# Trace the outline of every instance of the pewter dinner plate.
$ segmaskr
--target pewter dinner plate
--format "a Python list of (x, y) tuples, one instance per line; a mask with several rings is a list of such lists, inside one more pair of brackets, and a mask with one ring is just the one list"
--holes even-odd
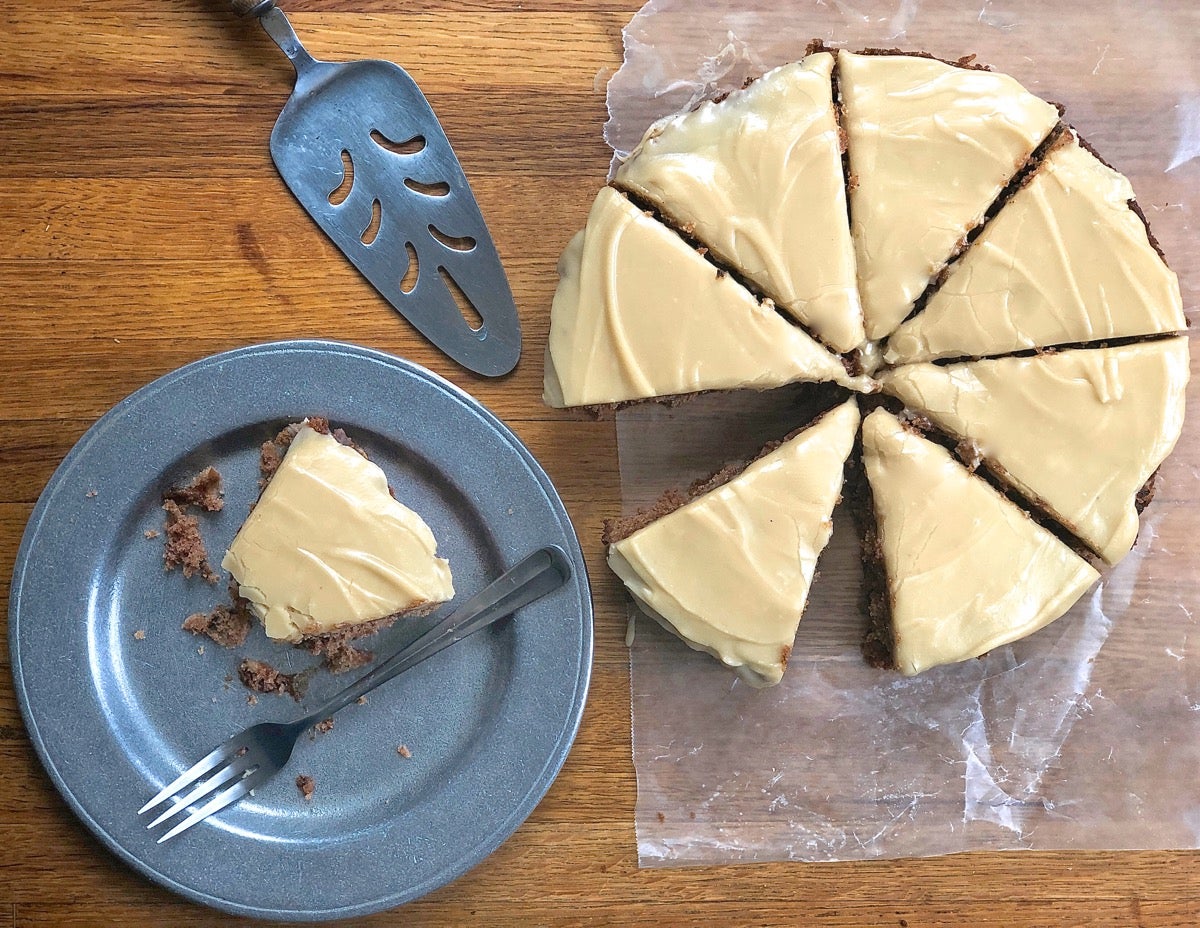
[[(333, 342), (295, 341), (249, 347), (207, 358), (166, 375), (119, 403), (86, 433), (51, 478), (29, 521), (14, 569), (10, 606), (10, 645), (16, 693), (32, 740), (51, 778), (83, 822), (118, 856), (160, 884), (199, 902), (233, 913), (293, 920), (339, 918), (394, 907), (449, 882), (485, 858), (526, 818), (557, 776), (577, 730), (588, 687), (592, 649), (592, 603), (580, 548), (562, 502), (532, 455), (498, 419), (465, 393), (418, 366), (381, 353)], [(287, 671), (309, 666), (313, 656), (269, 642), (258, 627), (238, 653), (180, 630), (181, 620), (226, 598), (224, 586), (162, 570), (163, 538), (145, 535), (162, 528), (161, 493), (212, 463), (225, 477), (224, 511), (199, 516), (211, 557), (218, 562), (256, 496), (259, 446), (282, 426), (306, 415), (323, 415), (348, 432), (385, 471), (398, 497), (428, 520), (451, 564), (459, 601), (538, 546), (555, 542), (570, 554), (575, 576), (566, 586), (400, 677), (338, 714), (333, 731), (302, 739), (287, 768), (256, 794), (161, 846), (135, 812), (148, 798), (218, 742), (257, 720), (294, 717), (303, 709), (287, 697), (259, 695), (255, 704), (235, 678), (242, 656), (266, 658)], [(318, 674), (304, 702), (312, 706), (352, 679)], [(388, 652), (416, 633), (412, 622), (377, 637), (377, 651)], [(315, 795), (307, 803), (294, 785), (299, 773), (315, 778)]]

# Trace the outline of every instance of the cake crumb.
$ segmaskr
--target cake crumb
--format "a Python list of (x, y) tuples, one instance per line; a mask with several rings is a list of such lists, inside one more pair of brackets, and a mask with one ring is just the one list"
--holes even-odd
[(144, 629), (138, 629), (133, 633), (133, 637), (137, 640), (144, 640), (146, 636), (146, 633)]
[(148, 539), (153, 539), (159, 537), (161, 533), (155, 529), (148, 529), (143, 532), (144, 538)]
[(232, 606), (221, 604), (208, 613), (193, 613), (183, 621), (181, 628), (194, 634), (203, 634), (223, 647), (232, 648), (241, 646), (245, 641), (252, 627), (252, 620), (244, 601), (236, 601)]
[(314, 725), (314, 730), (320, 733), (325, 734), (331, 731), (334, 726), (334, 717), (329, 717)]
[(170, 500), (181, 506), (193, 505), (210, 512), (220, 511), (224, 505), (221, 474), (213, 466), (208, 466), (193, 478), (188, 485), (180, 487), (173, 487), (163, 494), (163, 502)]
[(165, 526), (167, 538), (163, 554), (166, 571), (170, 571), (178, 566), (182, 567), (184, 577), (189, 578), (198, 573), (210, 583), (215, 583), (219, 578), (209, 562), (206, 548), (200, 534), (198, 520), (183, 511), (175, 501), (166, 499), (161, 507), (168, 514)]
[(247, 694), (246, 701), (248, 705), (253, 706), (257, 705), (258, 701), (257, 696), (252, 693)]
[(98, 496), (98, 491), (94, 489), (89, 489), (85, 494), (86, 497), (90, 499), (94, 498)]
[(983, 456), (982, 451), (978, 444), (974, 441), (969, 439), (962, 439), (956, 446), (956, 452), (968, 470), (973, 473), (977, 471), (983, 462)]
[(202, 645), (197, 648), (197, 654), (202, 656), (205, 652), (205, 647)]
[(311, 801), (315, 790), (315, 780), (310, 776), (301, 774), (297, 776), (295, 782), (297, 787), (305, 801)]
[(361, 705), (366, 705), (368, 702), (366, 695), (360, 697), (356, 700), (356, 704)]
[(356, 648), (345, 642), (340, 641), (330, 644), (324, 648), (324, 655), (323, 664), (331, 673), (338, 674), (363, 666), (374, 659), (374, 652), (369, 650)]
[(272, 441), (263, 442), (260, 451), (260, 487), (264, 487), (274, 474), (282, 460), (283, 455)]
[(238, 671), (239, 679), (246, 688), (258, 693), (289, 695), (298, 702), (302, 697), (308, 676), (303, 672), (292, 674), (283, 673), (266, 662), (252, 659), (244, 659), (239, 666)]
[(397, 754), (404, 758), (408, 759), (412, 757), (412, 752), (405, 744), (401, 744), (396, 748)]

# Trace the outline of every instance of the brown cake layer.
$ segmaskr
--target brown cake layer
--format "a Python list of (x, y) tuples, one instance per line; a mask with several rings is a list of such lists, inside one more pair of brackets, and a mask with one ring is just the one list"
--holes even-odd
[(859, 531), (860, 555), (863, 567), (863, 581), (861, 605), (868, 618), (868, 624), (861, 646), (864, 658), (871, 666), (894, 669), (891, 605), (881, 547), (879, 541), (873, 499), (862, 462), (862, 443), (859, 435), (847, 464), (844, 498)]
[(328, 632), (304, 637), (295, 645), (311, 653), (323, 657), (324, 666), (334, 673), (342, 673), (362, 666), (374, 659), (374, 653), (369, 650), (353, 647), (351, 642), (374, 634), (389, 627), (401, 618), (418, 618), (426, 616), (435, 611), (442, 604), (434, 603), (421, 603), (401, 612), (363, 623)]
[[(1171, 339), (1179, 336), (1180, 332), (1165, 332), (1146, 335), (1111, 338), (1089, 342), (1066, 343), (1042, 347), (1026, 348), (989, 355), (958, 356), (934, 359), (924, 363), (930, 363), (940, 367), (974, 361), (1010, 358), (1028, 358), (1044, 355), (1050, 355), (1069, 350), (1096, 350), (1121, 347)], [(889, 370), (895, 367), (901, 367), (905, 364), (884, 366), (881, 370)]]
[[(711, 389), (682, 394), (664, 394), (651, 397), (600, 404), (594, 404), (562, 408), (559, 412), (584, 412), (593, 419), (601, 421), (610, 421), (620, 410), (652, 403), (670, 408), (679, 407), (705, 395), (738, 393), (746, 390), (733, 388), (721, 390)], [(850, 376), (859, 376), (864, 373), (856, 349), (848, 354), (835, 355)], [(811, 390), (834, 388), (845, 392), (845, 389), (828, 381), (821, 382), (795, 382)]]

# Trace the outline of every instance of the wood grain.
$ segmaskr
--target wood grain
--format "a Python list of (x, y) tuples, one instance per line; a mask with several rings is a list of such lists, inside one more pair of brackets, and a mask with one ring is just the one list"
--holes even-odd
[[(335, 58), (384, 57), (405, 65), (429, 95), (472, 180), (510, 273), (526, 336), (523, 360), (514, 375), (494, 383), (464, 373), (424, 344), (349, 267), (292, 200), (269, 162), (266, 137), (290, 89), (290, 69), (257, 28), (234, 17), (219, 0), (181, 0), (158, 6), (124, 0), (79, 0), (49, 15), (44, 3), (16, 0), (0, 12), (0, 295), (4, 332), (0, 363), (0, 592), (4, 603), (21, 533), (39, 492), (72, 444), (110, 405), (157, 376), (204, 355), (240, 345), (285, 337), (329, 337), (391, 351), (428, 366), (469, 390), (510, 423), (551, 473), (579, 530), (594, 585), (597, 627), (592, 691), (577, 742), (550, 794), (512, 838), (470, 875), (400, 910), (361, 920), (370, 925), (679, 925), (722, 924), (864, 926), (1194, 926), (1200, 918), (1200, 857), (1190, 853), (1023, 853), (813, 866), (783, 864), (673, 870), (636, 868), (624, 597), (605, 569), (598, 537), (601, 521), (621, 510), (614, 425), (548, 410), (540, 402), (541, 361), (557, 257), (605, 176), (603, 78), (621, 62), (621, 29), (641, 0), (294, 0), (286, 5), (314, 53)], [(134, 923), (206, 926), (233, 922), (160, 890), (115, 861), (71, 815), (37, 763), (19, 720), (6, 648), (0, 668), (0, 925), (63, 926)]]

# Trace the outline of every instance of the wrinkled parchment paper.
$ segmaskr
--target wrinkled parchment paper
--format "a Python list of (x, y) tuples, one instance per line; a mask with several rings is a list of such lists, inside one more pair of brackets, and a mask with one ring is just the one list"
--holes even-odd
[[(1065, 617), (1026, 640), (975, 661), (933, 670), (911, 680), (864, 666), (858, 647), (865, 621), (858, 607), (861, 572), (850, 514), (839, 509), (784, 681), (776, 688), (755, 692), (713, 661), (636, 615), (632, 648), (633, 744), (638, 783), (637, 826), (639, 860), (644, 867), (785, 859), (814, 861), (941, 854), (973, 849), (1200, 848), (1200, 650), (1200, 544), (1200, 413), (1195, 348), (1191, 414), (1177, 450), (1161, 471), (1158, 497), (1145, 515), (1137, 548)], [(751, 0), (717, 3), (651, 0), (625, 29), (625, 61), (609, 83), (606, 138), (618, 154), (631, 150), (651, 121), (799, 55), (814, 36), (836, 45), (923, 49), (949, 59), (972, 53), (1045, 98), (1067, 105), (1067, 119), (1130, 180), (1180, 280), (1190, 319), (1200, 304), (1200, 4), (1104, 0), (1075, 4), (1020, 0)], [(618, 414), (623, 506), (627, 513), (784, 433), (807, 419), (791, 389), (761, 395), (709, 396), (673, 409), (641, 407)]]

